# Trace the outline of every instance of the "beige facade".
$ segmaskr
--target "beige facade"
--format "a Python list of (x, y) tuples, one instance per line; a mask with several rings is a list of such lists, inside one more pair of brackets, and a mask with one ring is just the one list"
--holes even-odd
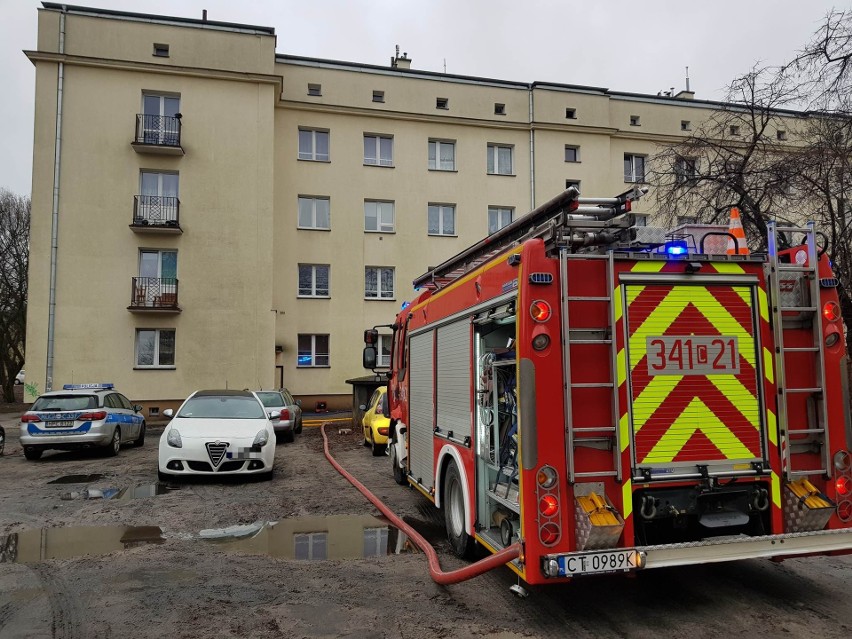
[[(163, 408), (201, 387), (270, 388), (282, 383), (305, 400), (326, 399), (330, 406), (348, 406), (349, 378), (361, 376), (362, 329), (391, 322), (403, 302), (413, 297), (412, 279), (489, 233), (489, 206), (517, 218), (577, 180), (584, 195), (607, 196), (626, 191), (625, 156), (650, 156), (661, 145), (684, 136), (684, 122), (697, 125), (714, 107), (683, 94), (679, 98), (625, 94), (600, 89), (541, 83), (527, 84), (275, 54), (275, 34), (270, 28), (46, 5), (39, 13), (39, 50), (26, 52), (37, 70), (30, 287), (26, 364), (30, 394), (67, 383), (111, 381), (132, 399)], [(136, 119), (158, 99), (164, 110), (179, 108), (180, 145), (140, 137)], [(140, 202), (165, 202), (173, 194), (180, 201), (177, 225), (138, 227), (135, 216)], [(141, 281), (167, 289), (176, 278), (171, 296), (145, 297)], [(365, 207), (381, 216), (375, 231), (366, 227)], [(652, 197), (635, 207), (639, 214), (654, 214)], [(55, 275), (51, 276), (51, 236), (56, 231)], [(430, 204), (441, 223), (429, 232)], [(366, 291), (367, 270), (381, 287)], [(61, 123), (61, 148), (56, 155), (57, 121)], [(392, 268), (392, 291), (381, 285)], [(430, 169), (430, 142), (438, 156)], [(160, 277), (142, 281), (143, 270)]]

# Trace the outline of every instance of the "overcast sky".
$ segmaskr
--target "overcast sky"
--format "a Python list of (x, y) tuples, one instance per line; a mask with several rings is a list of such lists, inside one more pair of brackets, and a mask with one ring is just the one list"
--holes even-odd
[[(690, 86), (699, 99), (723, 99), (725, 85), (757, 63), (772, 65), (783, 63), (808, 42), (832, 7), (849, 8), (844, 2), (824, 0), (718, 0), (711, 2), (665, 0), (247, 0), (74, 0), (71, 4), (153, 14), (199, 18), (205, 8), (211, 20), (275, 27), (278, 53), (387, 65), (397, 45), (411, 57), (413, 69), (461, 74), (525, 82), (540, 81), (605, 87), (614, 90), (652, 94), (674, 87), (677, 91), (685, 87), (685, 67), (689, 66)], [(22, 195), (30, 194), (33, 132), (34, 68), (21, 51), (36, 48), (37, 9), (42, 4), (33, 0), (0, 0), (0, 186)]]

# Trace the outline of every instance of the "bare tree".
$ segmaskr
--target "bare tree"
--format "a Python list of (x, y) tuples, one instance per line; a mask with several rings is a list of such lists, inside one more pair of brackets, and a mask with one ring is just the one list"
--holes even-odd
[(15, 375), (24, 365), (24, 351), (26, 327), (30, 215), (31, 205), (29, 197), (17, 196), (4, 189), (0, 189), (0, 391), (4, 401), (14, 402), (13, 384)]

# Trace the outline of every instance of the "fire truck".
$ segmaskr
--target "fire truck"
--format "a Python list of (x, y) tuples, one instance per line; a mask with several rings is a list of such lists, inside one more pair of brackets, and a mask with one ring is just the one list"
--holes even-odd
[[(611, 198), (584, 198), (571, 188), (413, 281), (420, 294), (387, 325), (365, 330), (364, 366), (375, 370), (378, 329), (393, 333), (388, 377), (391, 436), (388, 449), (396, 483), (412, 486), (444, 512), (447, 534), (456, 555), (468, 558), (477, 544), (494, 554), (516, 543), (523, 550), (508, 566), (529, 584), (562, 582), (583, 575), (745, 559), (852, 553), (852, 440), (845, 335), (831, 263), (812, 224), (783, 226), (770, 222), (766, 252), (743, 255), (725, 248), (736, 241), (725, 226), (697, 235), (678, 234), (654, 243), (639, 243), (631, 206), (644, 192), (635, 189)], [(720, 239), (723, 249), (707, 250)]]

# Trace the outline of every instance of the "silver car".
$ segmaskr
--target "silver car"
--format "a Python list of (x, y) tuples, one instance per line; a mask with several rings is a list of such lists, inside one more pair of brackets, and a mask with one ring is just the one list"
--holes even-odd
[(286, 442), (293, 442), (296, 434), (302, 433), (302, 411), (300, 403), (285, 389), (277, 391), (254, 391), (254, 393), (261, 402), (268, 414), (274, 411), (280, 411), (280, 418), (271, 420), (276, 434), (276, 439), (280, 439)]

